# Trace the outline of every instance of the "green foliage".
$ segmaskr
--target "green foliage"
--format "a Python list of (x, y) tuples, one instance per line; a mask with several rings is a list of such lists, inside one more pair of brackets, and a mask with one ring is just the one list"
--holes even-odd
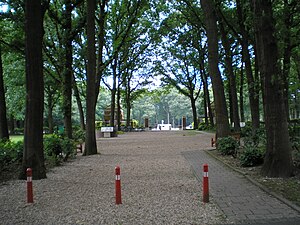
[(137, 120), (133, 119), (131, 121), (132, 128), (137, 128), (139, 123)]
[(55, 156), (55, 157), (62, 153), (61, 141), (61, 137), (59, 135), (55, 134), (52, 134), (44, 136), (44, 151), (47, 157), (48, 156)]
[(65, 137), (66, 138), (62, 138), (61, 142), (61, 146), (64, 157), (64, 160), (67, 160), (68, 157), (74, 155), (74, 151), (76, 148), (76, 146), (74, 140), (70, 139)]
[(204, 122), (203, 122), (199, 124), (198, 129), (198, 130), (203, 131), (215, 130), (214, 129), (214, 127), (209, 124), (208, 125)]
[(24, 140), (24, 136), (22, 135), (10, 135), (9, 137), (10, 141), (15, 142), (23, 141)]
[[(43, 143), (44, 145), (44, 150), (46, 161), (51, 165), (59, 165), (62, 160), (67, 160), (70, 156), (74, 155), (76, 147), (75, 145), (75, 141), (55, 134), (50, 135), (45, 135)], [(20, 163), (22, 159), (23, 155), (24, 143), (23, 141), (0, 140), (0, 171), (6, 166), (16, 162)]]
[(241, 135), (242, 137), (249, 136), (252, 134), (252, 123), (248, 121), (249, 122), (246, 122), (244, 127), (241, 128)]
[(240, 161), (242, 166), (246, 167), (255, 166), (262, 164), (264, 160), (266, 145), (266, 136), (265, 129), (263, 125), (261, 125), (259, 129), (258, 128), (254, 134), (253, 135), (252, 128), (252, 124), (248, 122), (244, 128), (243, 127), (242, 131), (244, 138), (244, 149), (240, 156)]
[(60, 164), (62, 160), (65, 161), (67, 160), (69, 156), (73, 155), (76, 148), (74, 140), (54, 134), (50, 135), (48, 135), (44, 136), (44, 150), (46, 158), (47, 159), (51, 162), (52, 162), (56, 165)]
[(263, 124), (261, 124), (259, 130), (258, 128), (254, 134), (253, 135), (252, 127), (252, 123), (250, 122), (246, 122), (246, 126), (241, 129), (241, 136), (245, 138), (244, 139), (245, 145), (250, 144), (250, 145), (261, 146), (266, 146), (266, 135), (265, 128)]
[(6, 165), (10, 164), (14, 162), (19, 162), (22, 160), (23, 152), (23, 141), (14, 142), (9, 140), (1, 140), (0, 143), (0, 169), (1, 169)]
[(300, 120), (294, 120), (289, 123), (289, 131), (291, 146), (292, 144), (293, 154), (292, 154), (294, 165), (298, 168), (300, 168)]
[(85, 131), (83, 130), (78, 126), (77, 127), (73, 127), (73, 138), (75, 142), (79, 143), (83, 143), (85, 140)]
[(236, 156), (237, 151), (239, 146), (238, 142), (235, 138), (231, 137), (224, 137), (222, 138), (218, 138), (217, 141), (217, 150), (223, 155), (229, 155)]
[(95, 124), (96, 130), (100, 130), (101, 128), (104, 124), (104, 122), (102, 121), (95, 121)]
[(292, 158), (293, 156), (293, 160), (295, 167), (296, 167), (300, 169), (300, 150), (299, 149), (294, 151), (293, 150)]
[(240, 157), (241, 165), (245, 167), (256, 166), (262, 164), (264, 160), (265, 152), (264, 148), (258, 148), (252, 145), (248, 145), (244, 147), (244, 151), (241, 153)]
[(300, 151), (300, 120), (294, 120), (289, 123), (289, 133), (290, 139), (292, 146), (293, 150)]

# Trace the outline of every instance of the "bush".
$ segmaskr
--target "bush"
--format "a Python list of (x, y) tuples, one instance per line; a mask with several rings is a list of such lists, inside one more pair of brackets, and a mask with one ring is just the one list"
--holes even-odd
[(68, 138), (60, 136), (56, 134), (51, 134), (53, 135), (48, 135), (44, 136), (44, 150), (46, 158), (47, 159), (54, 164), (59, 165), (63, 159), (65, 162), (69, 157), (70, 156), (74, 154), (76, 147), (75, 142), (72, 140)]
[(245, 126), (241, 128), (241, 136), (243, 137), (252, 135), (252, 123), (248, 121), (245, 123)]
[(69, 157), (74, 155), (76, 147), (75, 141), (71, 139), (67, 138), (63, 138), (61, 141), (61, 146), (63, 153), (63, 160), (66, 161)]
[(217, 150), (223, 155), (229, 155), (236, 156), (239, 145), (237, 140), (235, 138), (231, 137), (224, 137), (222, 138), (218, 138), (217, 141)]
[(73, 127), (73, 138), (75, 142), (79, 143), (83, 143), (85, 140), (85, 131), (83, 130), (79, 127)]
[(0, 143), (0, 150), (1, 148), (0, 155), (0, 168), (3, 168), (3, 166), (16, 162), (21, 162), (23, 155), (23, 141), (15, 142), (13, 142), (9, 140), (1, 140)]
[(202, 131), (209, 130), (214, 130), (214, 127), (209, 124), (208, 125), (204, 122), (200, 123), (198, 126), (198, 130)]
[(289, 123), (289, 132), (290, 140), (293, 150), (300, 151), (300, 120), (294, 120)]
[(44, 151), (47, 157), (48, 156), (57, 156), (61, 154), (62, 154), (61, 139), (59, 135), (55, 134), (50, 134), (52, 135), (45, 135), (43, 141), (44, 147)]
[(95, 121), (95, 126), (96, 130), (100, 130), (102, 126), (104, 126), (105, 125), (103, 121)]
[(299, 168), (300, 170), (300, 150), (296, 150), (294, 151), (293, 152), (293, 160), (295, 167)]
[(259, 148), (252, 145), (253, 146), (249, 145), (245, 146), (244, 151), (241, 153), (240, 157), (241, 165), (245, 167), (256, 166), (262, 164), (264, 160), (265, 152), (264, 148)]

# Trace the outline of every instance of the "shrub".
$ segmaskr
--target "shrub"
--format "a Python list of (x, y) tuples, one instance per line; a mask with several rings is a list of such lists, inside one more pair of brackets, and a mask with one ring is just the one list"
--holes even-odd
[(61, 145), (63, 156), (63, 160), (66, 161), (69, 157), (74, 155), (74, 150), (76, 149), (76, 145), (74, 140), (67, 138), (63, 138), (61, 141)]
[(206, 122), (201, 122), (200, 124), (199, 122), (198, 129), (198, 130), (202, 131), (209, 130), (214, 130), (214, 127), (212, 125), (208, 124), (204, 123)]
[(74, 127), (73, 130), (73, 138), (75, 142), (79, 143), (83, 143), (85, 140), (85, 131), (83, 130), (79, 127)]
[(261, 147), (259, 148), (252, 145), (248, 145), (244, 147), (244, 151), (241, 153), (240, 157), (241, 165), (245, 167), (256, 166), (262, 164), (264, 160), (265, 152), (264, 148)]
[(300, 168), (300, 119), (294, 119), (289, 122), (289, 132), (290, 140), (293, 152), (292, 150), (292, 152), (293, 162), (295, 166), (295, 167)]
[(300, 120), (294, 120), (289, 123), (289, 132), (290, 140), (293, 150), (300, 151)]
[(294, 150), (293, 153), (293, 160), (295, 167), (299, 168), (300, 170), (300, 150)]
[(45, 135), (43, 141), (44, 147), (44, 151), (47, 156), (57, 156), (61, 154), (62, 153), (61, 140), (60, 136), (56, 134), (53, 134), (49, 135)]
[(1, 140), (0, 143), (0, 150), (1, 148), (0, 155), (0, 168), (3, 168), (3, 166), (7, 165), (14, 162), (21, 162), (23, 155), (23, 141), (13, 142), (9, 140)]
[(252, 123), (248, 121), (245, 123), (245, 126), (241, 128), (241, 136), (243, 137), (252, 135)]
[(62, 160), (66, 161), (69, 157), (69, 156), (73, 155), (76, 148), (75, 142), (72, 140), (68, 138), (64, 137), (54, 134), (50, 135), (48, 135), (44, 136), (44, 150), (46, 157), (46, 159), (50, 160), (53, 164), (58, 165), (60, 164)]
[(102, 126), (104, 126), (105, 125), (103, 121), (95, 121), (95, 126), (96, 130), (100, 130)]
[(238, 142), (235, 138), (231, 137), (224, 137), (222, 138), (218, 138), (217, 141), (217, 150), (223, 155), (229, 155), (236, 156), (237, 151), (239, 146)]

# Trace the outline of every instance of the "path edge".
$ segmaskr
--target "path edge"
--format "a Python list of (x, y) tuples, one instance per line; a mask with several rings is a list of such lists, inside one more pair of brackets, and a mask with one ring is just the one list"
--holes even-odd
[(264, 186), (258, 182), (253, 179), (248, 175), (244, 172), (235, 168), (229, 164), (223, 161), (211, 153), (209, 152), (212, 150), (216, 150), (214, 149), (206, 150), (205, 148), (203, 151), (211, 157), (217, 160), (222, 163), (229, 168), (242, 175), (248, 180), (252, 183), (257, 186), (265, 192), (271, 195), (277, 199), (290, 207), (299, 213), (300, 213), (300, 207), (299, 207), (290, 201), (278, 194), (269, 190)]

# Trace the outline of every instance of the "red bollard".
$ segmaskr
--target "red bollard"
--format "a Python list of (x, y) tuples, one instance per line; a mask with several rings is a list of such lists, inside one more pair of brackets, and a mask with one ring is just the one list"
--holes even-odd
[(121, 195), (121, 184), (120, 171), (120, 167), (118, 166), (116, 167), (115, 168), (115, 176), (116, 174), (115, 188), (116, 200), (116, 204), (122, 204)]
[(30, 168), (28, 168), (26, 172), (27, 172), (27, 203), (33, 203), (33, 195), (32, 180), (32, 169)]
[(208, 166), (209, 165), (205, 164), (203, 166), (203, 201), (204, 203), (208, 203), (209, 201), (209, 188), (208, 173)]

